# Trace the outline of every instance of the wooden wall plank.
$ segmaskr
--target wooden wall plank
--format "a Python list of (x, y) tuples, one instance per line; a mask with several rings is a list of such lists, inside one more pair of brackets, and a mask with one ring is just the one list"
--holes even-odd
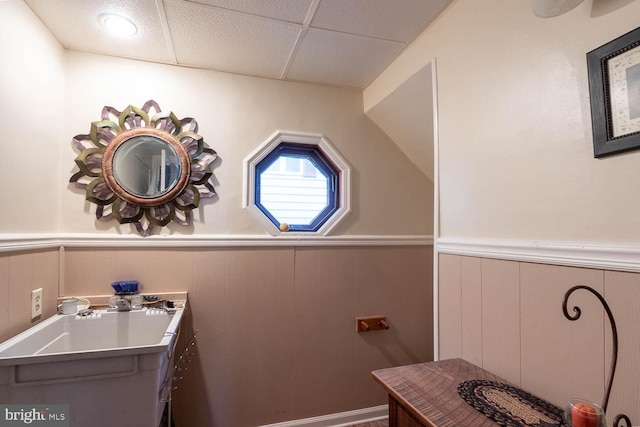
[(318, 330), (318, 405), (320, 413), (335, 413), (333, 397), (334, 391), (342, 385), (340, 379), (334, 375), (335, 369), (336, 351), (341, 351), (335, 348), (336, 342), (336, 335), (342, 328), (337, 324), (335, 314), (335, 249), (319, 249), (317, 255), (317, 274)]
[[(141, 280), (142, 290), (146, 292), (146, 288), (153, 286), (153, 292), (173, 292), (186, 289), (187, 291), (191, 289), (192, 277), (193, 272), (192, 267), (193, 250), (187, 249), (165, 248), (167, 249), (156, 249), (148, 251), (147, 268), (146, 276), (144, 281)], [(135, 272), (131, 272), (133, 278), (135, 278)]]
[(320, 325), (318, 299), (318, 258), (320, 249), (312, 248), (296, 249), (295, 260), (295, 283), (294, 300), (296, 315), (296, 340), (294, 346), (294, 364), (293, 377), (294, 403), (290, 413), (293, 419), (319, 415), (319, 343)]
[[(218, 399), (218, 405), (221, 425), (243, 426), (245, 408), (243, 404), (245, 382), (244, 377), (244, 354), (245, 308), (244, 304), (245, 290), (245, 255), (243, 249), (227, 250), (225, 269), (224, 273), (226, 277), (225, 308), (225, 353), (224, 357), (225, 369), (225, 375), (224, 379), (225, 391), (222, 395), (214, 397)], [(205, 363), (216, 363), (215, 359), (206, 358)]]
[(519, 270), (520, 266), (519, 262), (486, 259), (482, 259), (482, 296), (481, 300), (482, 308), (483, 368), (492, 372), (515, 384), (520, 384), (520, 361), (521, 357), (520, 324), (520, 281)]
[[(57, 310), (58, 275), (59, 267), (57, 251), (46, 250), (20, 252), (4, 256), (2, 263), (4, 271), (0, 271), (3, 277), (0, 281), (0, 289), (5, 288), (7, 305), (4, 310), (4, 314), (0, 314), (6, 321), (2, 330), (2, 335), (9, 338), (55, 314)], [(31, 290), (43, 288), (43, 306), (42, 315), (32, 321), (31, 314)]]
[(555, 404), (564, 406), (571, 397), (580, 397), (597, 402), (601, 399), (604, 387), (604, 315), (599, 303), (590, 293), (583, 291), (575, 293), (569, 302), (571, 306), (576, 305), (583, 309), (580, 320), (573, 322), (565, 319), (561, 307), (564, 294), (571, 287), (578, 284), (589, 285), (599, 292), (603, 293), (603, 272), (598, 270), (525, 263), (521, 263), (521, 386), (533, 393), (541, 395)]
[[(189, 304), (191, 316), (188, 320), (193, 331), (198, 331), (195, 353), (188, 371), (184, 372), (184, 384), (177, 384), (180, 388), (174, 395), (175, 400), (173, 406), (176, 418), (182, 420), (187, 425), (205, 425), (213, 420), (218, 421), (226, 412), (224, 407), (226, 390), (225, 374), (226, 370), (226, 313), (227, 309), (226, 298), (226, 251), (218, 249), (194, 251), (192, 257), (193, 281), (189, 295)], [(201, 396), (212, 403), (208, 405), (200, 405), (191, 396), (193, 395)], [(181, 392), (189, 389), (189, 393)]]
[(10, 302), (8, 312), (9, 325), (8, 332), (9, 336), (12, 336), (27, 328), (31, 325), (30, 311), (23, 309), (29, 307), (31, 302), (30, 297), (30, 292), (33, 288), (33, 275), (35, 267), (31, 253), (27, 251), (10, 255), (9, 266), (9, 295), (8, 299)]
[(242, 406), (251, 408), (251, 411), (243, 410), (243, 425), (250, 426), (276, 422), (275, 409), (275, 395), (272, 391), (276, 379), (277, 365), (276, 359), (277, 347), (278, 272), (278, 251), (266, 249), (246, 249), (244, 253), (244, 330), (242, 351), (243, 391)]
[(483, 304), (482, 261), (480, 258), (468, 257), (460, 257), (461, 309), (462, 358), (481, 367), (482, 365), (482, 351), (483, 345), (482, 322)]
[[(383, 314), (387, 315), (390, 326), (389, 334), (390, 338), (388, 349), (389, 353), (389, 361), (392, 366), (416, 363), (433, 360), (433, 309), (433, 290), (431, 285), (433, 274), (433, 253), (430, 247), (418, 251), (407, 248), (398, 248), (393, 250), (394, 254), (392, 261), (388, 263), (388, 279), (390, 286), (386, 288), (385, 309)], [(417, 343), (411, 347), (402, 345), (404, 342)]]
[[(92, 295), (108, 295), (112, 293), (111, 283), (116, 280), (124, 280), (118, 277), (119, 273), (128, 273), (128, 271), (123, 271), (122, 264), (118, 262), (120, 251), (113, 248), (104, 248), (92, 250), (88, 250), (77, 248), (66, 248), (65, 253), (65, 282), (64, 286), (65, 296)], [(139, 251), (132, 250), (131, 257), (124, 257), (130, 261), (131, 273), (135, 273), (147, 267), (146, 255), (139, 255)], [(145, 261), (136, 263), (132, 256), (145, 256)], [(138, 276), (127, 276), (128, 280)]]
[(277, 317), (275, 326), (277, 331), (276, 342), (277, 349), (276, 354), (276, 368), (274, 385), (275, 397), (275, 414), (277, 422), (291, 419), (291, 410), (294, 404), (294, 354), (297, 329), (295, 303), (295, 277), (294, 273), (295, 257), (295, 252), (293, 248), (278, 249), (278, 277), (277, 300)]
[(344, 248), (335, 248), (334, 253), (334, 303), (333, 313), (334, 319), (333, 328), (333, 359), (332, 374), (334, 378), (334, 386), (331, 406), (335, 412), (343, 412), (355, 407), (356, 386), (354, 381), (356, 361), (355, 354), (355, 342), (358, 336), (354, 332), (355, 326), (354, 322), (357, 315), (357, 296), (358, 286), (356, 282), (357, 273), (354, 267), (357, 263), (357, 249), (348, 247)]
[[(640, 352), (640, 335), (637, 327), (640, 323), (640, 274), (632, 273), (605, 271), (605, 298), (609, 305), (617, 325), (619, 342), (619, 349), (617, 367), (610, 398), (610, 403), (607, 411), (608, 419), (607, 425), (612, 425), (613, 418), (619, 413), (623, 413), (630, 417), (634, 425), (638, 425), (640, 421), (640, 380), (640, 366), (638, 359)], [(606, 338), (605, 367), (610, 367), (612, 342), (609, 322), (605, 326)]]
[[(9, 325), (9, 306), (10, 302), (9, 298), (10, 276), (10, 254), (0, 254), (0, 325)], [(0, 331), (0, 342), (7, 340), (11, 337), (11, 330), (7, 327), (3, 327)]]
[(391, 248), (357, 248), (356, 272), (357, 294), (356, 306), (357, 314), (353, 317), (352, 332), (357, 335), (355, 341), (355, 355), (354, 376), (353, 380), (355, 388), (354, 404), (358, 407), (368, 407), (382, 404), (386, 401), (386, 397), (381, 388), (372, 388), (368, 386), (372, 380), (370, 373), (377, 366), (390, 367), (388, 348), (389, 331), (376, 331), (361, 333), (355, 332), (355, 317), (360, 316), (385, 315), (389, 299), (395, 283), (389, 279), (389, 268), (395, 261), (395, 254)]
[(440, 254), (438, 259), (439, 265), (438, 293), (439, 297), (439, 359), (462, 358), (462, 334), (461, 279), (461, 257), (456, 255)]

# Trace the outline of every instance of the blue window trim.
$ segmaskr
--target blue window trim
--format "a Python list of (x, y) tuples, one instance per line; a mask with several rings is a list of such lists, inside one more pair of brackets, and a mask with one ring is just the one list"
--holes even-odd
[(327, 179), (327, 207), (317, 215), (310, 224), (289, 224), (289, 231), (296, 232), (315, 232), (336, 212), (339, 207), (339, 184), (338, 186), (339, 173), (336, 166), (324, 155), (317, 145), (302, 144), (283, 141), (266, 156), (255, 165), (255, 192), (254, 196), (255, 204), (274, 225), (279, 228), (280, 223), (261, 202), (261, 174), (269, 168), (277, 158), (284, 156), (304, 158), (308, 158)]

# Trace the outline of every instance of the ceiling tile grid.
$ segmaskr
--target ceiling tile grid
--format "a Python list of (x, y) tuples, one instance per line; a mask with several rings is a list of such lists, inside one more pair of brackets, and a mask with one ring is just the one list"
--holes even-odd
[(303, 81), (323, 81), (340, 86), (362, 88), (376, 77), (397, 55), (403, 49), (403, 43), (346, 34), (342, 33), (311, 28), (307, 32), (292, 62), (287, 75), (288, 79)]
[(180, 0), (189, 3), (197, 3), (223, 9), (251, 14), (268, 18), (302, 24), (312, 3), (312, 0)]
[[(65, 48), (92, 53), (202, 68), (254, 76), (310, 82), (363, 89), (385, 69), (444, 9), (453, 0), (134, 0), (24, 0)], [(98, 16), (107, 11), (129, 18), (139, 30), (130, 40), (109, 37), (98, 22)]]
[(177, 59), (179, 64), (249, 75), (255, 75), (272, 78), (280, 78), (282, 71), (286, 64), (292, 49), (301, 31), (302, 25), (270, 19), (261, 19), (253, 15), (234, 13), (227, 10), (190, 4), (185, 6), (182, 2), (166, 2), (167, 19)]
[(375, 38), (405, 42), (409, 42), (416, 38), (437, 15), (441, 12), (448, 1), (436, 0), (321, 0), (311, 23), (312, 28), (319, 28)]

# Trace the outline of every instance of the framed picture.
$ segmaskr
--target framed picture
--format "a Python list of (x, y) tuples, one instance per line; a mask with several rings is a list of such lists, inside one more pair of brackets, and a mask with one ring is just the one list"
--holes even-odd
[(594, 154), (596, 158), (631, 150), (640, 149), (640, 27), (586, 54), (587, 59), (592, 121)]

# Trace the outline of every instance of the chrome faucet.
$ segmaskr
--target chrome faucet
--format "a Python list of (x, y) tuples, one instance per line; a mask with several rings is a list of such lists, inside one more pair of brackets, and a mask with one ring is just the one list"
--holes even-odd
[(117, 312), (118, 311), (130, 311), (131, 309), (131, 302), (130, 298), (122, 297), (122, 296), (115, 300)]

